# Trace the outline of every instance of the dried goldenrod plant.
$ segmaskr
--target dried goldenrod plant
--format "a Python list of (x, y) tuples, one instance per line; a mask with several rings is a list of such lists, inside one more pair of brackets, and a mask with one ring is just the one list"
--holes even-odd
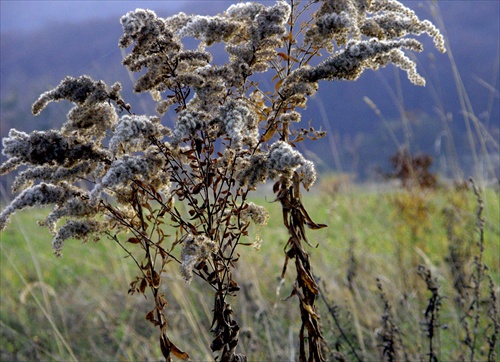
[[(3, 142), (3, 153), (8, 159), (0, 168), (2, 175), (25, 166), (17, 176), (12, 189), (20, 194), (0, 213), (0, 228), (4, 229), (12, 213), (27, 207), (53, 205), (53, 210), (41, 224), (54, 232), (53, 247), (56, 255), (61, 256), (65, 240), (72, 238), (87, 240), (106, 236), (115, 241), (135, 262), (141, 274), (130, 284), (129, 293), (152, 293), (155, 307), (145, 317), (160, 329), (160, 345), (164, 357), (190, 358), (168, 338), (168, 324), (164, 313), (168, 297), (164, 276), (175, 271), (171, 264), (179, 264), (181, 276), (189, 283), (195, 277), (206, 281), (213, 291), (212, 349), (221, 361), (243, 361), (247, 358), (237, 351), (239, 326), (230, 305), (231, 298), (237, 296), (239, 286), (232, 276), (251, 223), (265, 225), (269, 216), (264, 208), (250, 201), (249, 197), (263, 181), (273, 180), (276, 200), (282, 204), (284, 224), (289, 231), (283, 276), (290, 260), (294, 260), (297, 277), (291, 294), (298, 297), (302, 320), (300, 332), (299, 360), (322, 361), (324, 344), (315, 303), (319, 290), (304, 243), (309, 244), (305, 228), (316, 229), (326, 226), (312, 221), (301, 201), (301, 184), (307, 191), (316, 180), (315, 166), (296, 149), (297, 143), (307, 138), (315, 140), (325, 134), (320, 130), (300, 127), (301, 109), (318, 89), (319, 80), (355, 80), (367, 69), (377, 69), (392, 63), (405, 71), (412, 83), (423, 86), (425, 82), (404, 50), (422, 51), (421, 43), (407, 35), (426, 33), (432, 37), (438, 50), (445, 51), (441, 34), (428, 20), (421, 21), (414, 12), (395, 0), (350, 0), (304, 1), (290, 0), (268, 6), (258, 3), (238, 3), (216, 16), (179, 14), (163, 19), (150, 10), (138, 9), (122, 16), (123, 35), (118, 46), (130, 49), (122, 63), (132, 72), (142, 72), (134, 86), (135, 92), (149, 92), (157, 103), (156, 115), (137, 115), (120, 94), (121, 85), (116, 83), (110, 87), (87, 76), (65, 78), (56, 88), (41, 95), (31, 110), (37, 116), (50, 102), (66, 100), (74, 104), (60, 130), (38, 131), (29, 134), (12, 129)], [(214, 62), (209, 47), (222, 43), (228, 56), (225, 62)], [(258, 83), (257, 73), (263, 73), (274, 83), (271, 90)], [(175, 124), (168, 126), (166, 114), (175, 115)], [(196, 46), (188, 48), (193, 38), (199, 40)]]

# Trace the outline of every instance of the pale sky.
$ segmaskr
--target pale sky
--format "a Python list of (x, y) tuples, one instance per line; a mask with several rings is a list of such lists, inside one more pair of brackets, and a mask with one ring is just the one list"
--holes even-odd
[(45, 0), (0, 0), (0, 27), (1, 31), (21, 31), (26, 30), (30, 31), (44, 26), (50, 23), (82, 21), (92, 19), (118, 17), (125, 14), (127, 11), (134, 10), (138, 7), (151, 9), (175, 14), (182, 5), (186, 5), (186, 1), (179, 0), (169, 1), (147, 1), (98, 0), (72, 1), (54, 0), (49, 1)]
[[(226, 0), (220, 1), (206, 0), (99, 0), (0, 0), (0, 31), (31, 31), (52, 23), (63, 22), (74, 22), (100, 18), (117, 18), (129, 11), (138, 8), (148, 8), (156, 11), (159, 16), (167, 16), (177, 13), (182, 7), (182, 11), (197, 13), (197, 8), (202, 7), (206, 10), (209, 2), (213, 9), (224, 9), (229, 4), (234, 3), (241, 0)], [(439, 0), (438, 5), (443, 6), (449, 5), (458, 7), (462, 3), (476, 3), (478, 7), (486, 7), (498, 12), (498, 4), (500, 0)], [(418, 13), (423, 0), (401, 0), (404, 4), (408, 5)], [(258, 2), (275, 2), (275, 0), (258, 0)], [(226, 6), (221, 5), (226, 2)]]

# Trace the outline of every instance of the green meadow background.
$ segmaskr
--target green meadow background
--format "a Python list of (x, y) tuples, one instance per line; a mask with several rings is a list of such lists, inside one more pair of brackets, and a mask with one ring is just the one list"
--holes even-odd
[[(481, 195), (484, 201), (484, 251), (480, 253), (477, 210), (478, 202), (472, 190), (462, 186), (443, 186), (435, 190), (406, 191), (392, 185), (376, 189), (352, 185), (341, 176), (324, 176), (316, 192), (304, 195), (304, 202), (316, 222), (328, 224), (328, 228), (309, 232), (312, 247), (307, 247), (321, 290), (318, 306), (327, 346), (333, 351), (340, 351), (351, 360), (355, 360), (352, 348), (360, 359), (373, 361), (384, 359), (384, 324), (388, 315), (400, 333), (401, 343), (395, 350), (410, 360), (428, 360), (429, 338), (425, 328), (425, 312), (432, 294), (417, 272), (417, 265), (424, 265), (436, 279), (442, 299), (439, 314), (439, 326), (434, 332), (433, 347), (442, 361), (468, 360), (472, 350), (467, 346), (465, 322), (474, 325), (474, 316), (466, 317), (467, 306), (460, 302), (455, 284), (459, 268), (467, 278), (472, 278), (476, 269), (473, 258), (481, 257), (492, 279), (492, 287), (498, 297), (500, 220), (498, 187), (484, 189)], [(33, 209), (17, 213), (8, 227), (1, 235), (1, 255), (0, 360), (109, 361), (158, 360), (160, 356), (157, 330), (143, 317), (154, 304), (142, 295), (127, 295), (128, 285), (138, 275), (134, 264), (112, 240), (103, 239), (95, 244), (67, 241), (62, 259), (52, 255), (50, 234), (33, 221), (44, 219), (47, 210)], [(285, 277), (281, 278), (287, 234), (281, 223), (280, 205), (264, 190), (254, 201), (267, 207), (271, 214), (269, 225), (252, 229), (248, 242), (262, 239), (259, 252), (250, 246), (241, 246), (235, 277), (241, 287), (238, 298), (230, 300), (242, 330), (240, 336), (240, 349), (253, 361), (296, 360), (300, 319), (296, 297), (289, 298), (295, 276), (291, 265)], [(180, 348), (188, 352), (193, 360), (212, 360), (213, 356), (209, 350), (212, 301), (210, 289), (197, 279), (188, 285), (180, 278), (179, 265), (170, 263), (160, 288), (170, 303), (166, 309), (170, 339)], [(479, 328), (474, 360), (488, 360), (488, 336), (494, 335), (490, 281), (484, 278), (480, 286)], [(470, 289), (468, 302), (474, 302), (474, 290)], [(498, 355), (498, 341), (494, 349)]]

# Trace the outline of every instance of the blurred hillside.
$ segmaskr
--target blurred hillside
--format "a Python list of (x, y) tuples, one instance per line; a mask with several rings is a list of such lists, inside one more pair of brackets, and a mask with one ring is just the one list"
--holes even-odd
[[(376, 177), (378, 167), (387, 168), (389, 156), (395, 153), (400, 145), (409, 144), (412, 153), (428, 153), (435, 159), (435, 171), (447, 177), (476, 175), (491, 179), (494, 173), (499, 174), (498, 144), (499, 130), (499, 40), (499, 1), (439, 1), (439, 10), (445, 27), (444, 32), (458, 71), (454, 74), (449, 52), (443, 55), (434, 50), (431, 41), (425, 37), (419, 37), (424, 43), (425, 51), (417, 56), (419, 72), (427, 79), (427, 87), (414, 87), (406, 78), (405, 74), (391, 66), (378, 72), (367, 71), (357, 82), (324, 83), (317, 96), (311, 100), (303, 118), (316, 128), (321, 127), (329, 132), (327, 138), (317, 142), (304, 142), (309, 159), (317, 161), (321, 169), (354, 174), (360, 181)], [(31, 105), (39, 94), (56, 86), (66, 75), (77, 76), (85, 74), (110, 84), (120, 80), (124, 88), (124, 99), (133, 105), (134, 112), (150, 114), (155, 110), (148, 95), (131, 94), (132, 82), (121, 62), (122, 54), (117, 45), (121, 32), (119, 18), (104, 19), (97, 16), (95, 20), (76, 23), (58, 23), (30, 32), (5, 32), (1, 33), (0, 108), (0, 136), (5, 137), (11, 127), (27, 132), (37, 129), (60, 128), (71, 105), (65, 103), (49, 105), (39, 117), (33, 118), (30, 113)], [(416, 10), (420, 17), (432, 20), (441, 28), (430, 8), (431, 2), (402, 1)], [(198, 2), (196, 13), (213, 14), (221, 11), (228, 6), (228, 2)], [(382, 113), (379, 117), (365, 101), (367, 96)], [(164, 120), (171, 125), (173, 115), (167, 115)], [(458, 75), (465, 88), (457, 87)], [(157, 11), (160, 16), (170, 15), (164, 11)], [(192, 12), (192, 7), (182, 10), (188, 13)]]

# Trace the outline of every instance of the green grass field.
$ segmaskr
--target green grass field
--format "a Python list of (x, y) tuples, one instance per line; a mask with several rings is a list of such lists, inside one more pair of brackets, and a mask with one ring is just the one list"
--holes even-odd
[[(355, 361), (352, 348), (362, 360), (382, 360), (392, 339), (397, 359), (429, 360), (430, 341), (424, 312), (432, 295), (423, 279), (417, 274), (417, 265), (424, 265), (437, 280), (441, 298), (431, 347), (441, 361), (469, 360), (474, 348), (474, 360), (487, 360), (492, 349), (499, 353), (498, 341), (495, 348), (487, 339), (494, 335), (492, 294), (488, 279), (481, 280), (477, 313), (473, 309), (466, 318), (467, 302), (474, 303), (475, 288), (463, 289), (462, 301), (458, 298), (457, 277), (462, 276), (468, 286), (472, 286), (476, 268), (474, 258), (480, 255), (476, 197), (471, 190), (440, 189), (423, 193), (395, 192), (369, 192), (352, 186), (345, 191), (304, 195), (304, 203), (315, 221), (328, 224), (328, 228), (310, 232), (309, 237), (314, 246), (307, 249), (324, 298), (317, 300), (330, 361), (335, 359), (332, 351), (337, 350)], [(0, 360), (108, 361), (143, 360), (158, 360), (161, 355), (158, 342), (158, 332), (144, 317), (154, 303), (139, 295), (127, 295), (128, 285), (138, 275), (134, 264), (113, 240), (105, 239), (95, 243), (66, 242), (63, 259), (53, 257), (49, 232), (35, 224), (46, 215), (44, 210), (34, 209), (16, 214), (8, 228), (1, 234)], [(289, 298), (295, 276), (293, 267), (289, 267), (284, 281), (280, 277), (284, 259), (283, 249), (288, 237), (282, 224), (279, 204), (270, 202), (272, 194), (255, 202), (267, 207), (271, 214), (270, 224), (259, 230), (253, 227), (249, 243), (258, 235), (262, 238), (261, 251), (242, 245), (235, 275), (241, 287), (238, 297), (230, 301), (241, 326), (240, 349), (251, 360), (295, 360), (297, 356), (300, 316), (296, 297)], [(171, 263), (161, 287), (169, 303), (166, 312), (170, 329), (169, 338), (180, 348), (188, 352), (193, 360), (212, 360), (210, 327), (213, 298), (208, 287), (198, 279), (188, 286), (181, 278), (178, 265)], [(498, 191), (488, 189), (483, 193), (485, 219), (482, 261), (487, 267), (497, 297), (499, 292), (500, 216)], [(475, 348), (467, 344), (466, 322), (472, 328), (477, 317)], [(377, 277), (384, 295), (377, 286)], [(496, 300), (497, 322), (499, 306)]]

